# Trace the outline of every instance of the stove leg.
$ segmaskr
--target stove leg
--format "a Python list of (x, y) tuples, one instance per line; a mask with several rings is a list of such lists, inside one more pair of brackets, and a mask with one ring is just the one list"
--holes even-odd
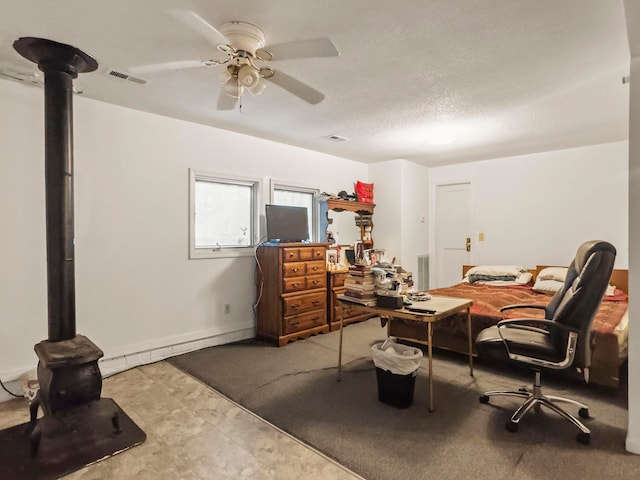
[(30, 436), (29, 442), (30, 454), (33, 459), (36, 455), (39, 448), (42, 435), (42, 431), (40, 426), (38, 423), (33, 430)]
[(30, 416), (30, 424), (29, 429), (33, 429), (37, 420), (38, 410), (40, 406), (40, 397), (38, 392), (35, 397), (29, 406)]
[(111, 420), (115, 433), (121, 433), (122, 431), (120, 424), (119, 413), (115, 412), (112, 417)]

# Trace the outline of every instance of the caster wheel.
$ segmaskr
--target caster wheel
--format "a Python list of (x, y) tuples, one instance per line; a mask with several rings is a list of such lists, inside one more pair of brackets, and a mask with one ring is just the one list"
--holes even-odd
[(577, 441), (585, 445), (588, 445), (590, 442), (590, 434), (588, 433), (581, 432), (577, 434)]
[(513, 422), (513, 421), (510, 420), (506, 422), (505, 427), (507, 431), (514, 433), (518, 431), (518, 423)]
[(488, 404), (489, 402), (489, 396), (485, 395), (483, 395), (479, 397), (479, 402), (483, 404)]
[(519, 392), (528, 393), (528, 391), (526, 387), (522, 387), (518, 388), (518, 390)]
[(579, 416), (582, 418), (590, 418), (588, 408), (581, 408), (579, 411)]

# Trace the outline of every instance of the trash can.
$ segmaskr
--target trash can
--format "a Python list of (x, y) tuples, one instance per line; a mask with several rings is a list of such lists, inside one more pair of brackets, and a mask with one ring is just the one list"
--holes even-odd
[(415, 381), (420, 364), (420, 360), (423, 354), (420, 349), (396, 343), (391, 337), (384, 341), (371, 346), (376, 373), (379, 401), (397, 408), (408, 408), (413, 402)]

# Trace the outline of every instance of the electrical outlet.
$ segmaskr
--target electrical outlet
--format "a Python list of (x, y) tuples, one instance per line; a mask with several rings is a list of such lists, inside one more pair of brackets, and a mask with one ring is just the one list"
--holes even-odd
[(224, 307), (224, 312), (225, 314), (229, 314), (231, 311), (231, 305), (229, 304), (225, 304)]

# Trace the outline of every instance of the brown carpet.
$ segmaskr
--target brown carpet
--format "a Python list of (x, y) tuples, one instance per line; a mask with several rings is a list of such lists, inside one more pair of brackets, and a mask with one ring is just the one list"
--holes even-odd
[(378, 401), (376, 374), (369, 347), (386, 336), (377, 318), (345, 327), (342, 382), (337, 382), (338, 332), (315, 336), (280, 348), (261, 342), (251, 341), (209, 348), (172, 358), (169, 362), (204, 382), (250, 410), (370, 480), (458, 479), (462, 478), (499, 479), (635, 479), (640, 478), (640, 457), (624, 451), (627, 421), (626, 390), (602, 392), (572, 380), (543, 374), (542, 383), (544, 392), (578, 399), (588, 404), (592, 418), (585, 421), (592, 432), (591, 445), (585, 446), (576, 441), (577, 428), (548, 410), (528, 413), (516, 434), (505, 431), (504, 424), (520, 403), (516, 398), (494, 398), (489, 405), (479, 404), (478, 397), (484, 390), (511, 389), (530, 385), (534, 374), (525, 370), (476, 361), (474, 378), (469, 376), (466, 357), (439, 351), (434, 356), (435, 413), (427, 410), (428, 392), (426, 353), (416, 379), (413, 405), (405, 409), (398, 409)]

